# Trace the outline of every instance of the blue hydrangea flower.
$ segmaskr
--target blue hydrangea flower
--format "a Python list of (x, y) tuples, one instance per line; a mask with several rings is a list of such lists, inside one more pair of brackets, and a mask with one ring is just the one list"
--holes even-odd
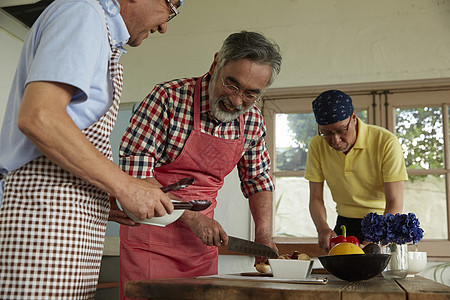
[(380, 241), (383, 246), (389, 243), (403, 244), (413, 242), (414, 244), (420, 241), (423, 237), (423, 231), (420, 227), (420, 223), (414, 213), (402, 214), (398, 213), (394, 215), (389, 213), (385, 216), (374, 213), (368, 213), (363, 219), (361, 223), (362, 226), (361, 231), (367, 241), (379, 243)]
[(376, 213), (370, 213), (364, 217), (362, 221), (362, 226), (361, 231), (364, 236), (365, 240), (373, 242), (378, 242), (384, 239), (386, 235), (386, 231), (385, 220), (383, 215), (379, 215)]

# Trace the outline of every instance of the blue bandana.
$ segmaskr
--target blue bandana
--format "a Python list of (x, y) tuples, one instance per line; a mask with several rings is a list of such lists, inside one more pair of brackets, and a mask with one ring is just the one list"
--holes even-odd
[(341, 91), (337, 90), (330, 90), (322, 93), (312, 102), (312, 106), (316, 121), (320, 125), (326, 125), (333, 124), (346, 119), (350, 117), (354, 110), (352, 103), (352, 99), (348, 95)]

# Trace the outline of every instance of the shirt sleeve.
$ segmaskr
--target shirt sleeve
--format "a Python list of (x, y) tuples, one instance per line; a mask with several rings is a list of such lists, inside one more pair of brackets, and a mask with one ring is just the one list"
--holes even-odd
[(74, 1), (61, 6), (51, 8), (41, 16), (42, 20), (35, 29), (37, 34), (31, 35), (33, 39), (31, 44), (34, 57), (30, 62), (29, 73), (26, 83), (37, 81), (46, 81), (66, 83), (75, 87), (86, 95), (83, 99), (89, 98), (89, 89), (96, 66), (101, 54), (104, 50), (102, 47), (104, 39), (107, 38), (105, 16), (89, 3), (82, 1)]
[(257, 109), (254, 118), (252, 122), (252, 117), (246, 120), (246, 124), (251, 123), (247, 132), (246, 129), (246, 137), (252, 136), (250, 143), (237, 165), (240, 179), (241, 179), (241, 189), (245, 197), (247, 198), (251, 195), (263, 191), (274, 191), (275, 187), (271, 176), (270, 175), (270, 167), (271, 163), (269, 154), (265, 140), (266, 132), (266, 127), (261, 114)]
[(318, 147), (319, 145), (317, 137), (313, 137), (310, 142), (308, 149), (306, 164), (305, 173), (305, 179), (312, 182), (324, 182), (324, 176), (322, 170), (319, 151)]
[(405, 164), (403, 152), (399, 141), (396, 136), (392, 136), (389, 140), (387, 140), (384, 146), (382, 171), (383, 173), (383, 181), (386, 182), (407, 181), (408, 177)]
[(161, 85), (157, 85), (153, 90), (141, 103), (132, 116), (129, 124), (122, 138), (119, 150), (119, 166), (126, 172), (134, 177), (141, 178), (154, 177), (154, 166), (164, 152), (164, 142), (167, 136), (167, 131), (163, 128), (168, 128), (169, 118), (167, 106), (168, 106), (168, 95)]

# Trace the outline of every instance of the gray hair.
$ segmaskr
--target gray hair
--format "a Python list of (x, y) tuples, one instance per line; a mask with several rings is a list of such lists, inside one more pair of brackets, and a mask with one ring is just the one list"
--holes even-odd
[(221, 49), (219, 50), (217, 58), (217, 69), (220, 70), (227, 62), (243, 59), (248, 59), (254, 62), (271, 65), (272, 67), (272, 74), (267, 86), (271, 85), (280, 71), (282, 58), (281, 57), (279, 46), (275, 43), (270, 41), (260, 33), (244, 31), (240, 31), (242, 32), (230, 34), (224, 42)]

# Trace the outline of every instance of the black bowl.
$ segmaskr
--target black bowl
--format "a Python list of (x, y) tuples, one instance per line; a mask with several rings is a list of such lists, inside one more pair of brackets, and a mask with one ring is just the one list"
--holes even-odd
[(358, 281), (370, 279), (380, 274), (386, 267), (390, 259), (390, 254), (351, 254), (347, 255), (335, 255), (319, 256), (319, 259), (325, 269), (331, 274), (341, 279), (349, 281)]

